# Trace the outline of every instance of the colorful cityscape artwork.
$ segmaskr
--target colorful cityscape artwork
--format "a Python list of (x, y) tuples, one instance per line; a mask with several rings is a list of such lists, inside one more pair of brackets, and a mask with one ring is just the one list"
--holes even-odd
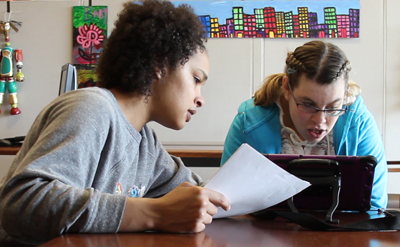
[(77, 70), (78, 88), (93, 86), (97, 86), (97, 77), (95, 72), (100, 54), (107, 37), (108, 15), (108, 10), (107, 6), (73, 6), (73, 63)]
[(287, 0), (253, 1), (229, 1), (173, 1), (174, 5), (185, 4), (191, 5), (199, 17), (208, 33), (208, 38), (358, 38), (360, 35), (360, 5), (359, 0), (345, 0), (341, 1), (311, 0), (307, 1)]

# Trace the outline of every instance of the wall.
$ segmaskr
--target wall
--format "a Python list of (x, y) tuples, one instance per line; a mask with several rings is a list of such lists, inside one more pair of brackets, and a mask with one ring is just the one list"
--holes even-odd
[[(278, 39), (210, 39), (207, 46), (210, 54), (211, 65), (210, 78), (203, 90), (203, 94), (206, 100), (206, 104), (182, 131), (167, 130), (163, 127), (155, 124), (153, 125), (162, 141), (168, 146), (186, 148), (193, 148), (193, 145), (202, 148), (212, 148), (222, 149), (223, 143), (231, 122), (241, 102), (251, 97), (260, 86), (264, 77), (272, 73), (282, 72), (287, 52), (311, 39)], [(362, 94), (370, 110), (373, 114), (383, 135), (385, 131), (385, 120), (387, 111), (391, 114), (391, 109), (385, 109), (386, 82), (385, 53), (385, 38), (384, 1), (371, 1), (361, 0), (361, 39), (329, 39), (325, 40), (336, 44), (344, 50), (352, 64), (351, 78), (362, 86)], [(400, 155), (396, 152), (390, 151), (388, 155), (389, 159), (400, 159)]]
[[(285, 57), (287, 52), (310, 40), (304, 39), (210, 39), (207, 44), (211, 62), (210, 78), (203, 90), (206, 104), (182, 131), (169, 130), (156, 124), (152, 124), (158, 133), (160, 139), (169, 148), (183, 148), (222, 149), (226, 133), (240, 103), (249, 98), (260, 85), (266, 75), (282, 71)], [(8, 98), (6, 98), (0, 116), (0, 137), (10, 137), (26, 134), (39, 111), (57, 96), (59, 84), (61, 65), (72, 60), (72, 6), (81, 5), (82, 1), (31, 1), (11, 2), (12, 19), (24, 22), (19, 32), (11, 32), (12, 47), (24, 49), (24, 72), (27, 80), (19, 84), (19, 93), (21, 116), (9, 116)], [(400, 120), (400, 91), (399, 74), (400, 59), (398, 55), (400, 51), (400, 42), (398, 14), (400, 3), (395, 0), (361, 0), (361, 37), (357, 39), (330, 39), (329, 41), (338, 45), (345, 51), (352, 64), (351, 78), (361, 85), (366, 103), (375, 117), (384, 139), (389, 160), (400, 160), (400, 153), (396, 148), (400, 133), (397, 124)], [(109, 30), (113, 28), (113, 23), (125, 0), (94, 0), (94, 5), (107, 5), (109, 10)], [(0, 155), (0, 164), (6, 166), (10, 164), (10, 158)], [(6, 11), (6, 2), (0, 2), (0, 12)]]
[[(19, 32), (11, 31), (11, 43), (12, 47), (22, 49), (24, 54), (24, 63), (23, 72), (25, 75), (25, 81), (18, 84), (19, 109), (23, 112), (19, 115), (13, 116), (9, 115), (8, 92), (4, 99), (4, 103), (1, 107), (2, 112), (0, 115), (0, 138), (26, 135), (32, 123), (42, 108), (43, 108), (58, 96), (61, 66), (68, 62), (72, 62), (72, 6), (77, 6), (82, 5), (81, 1), (55, 0), (57, 1), (25, 1), (11, 2), (10, 6), (12, 12), (11, 19), (22, 22)], [(122, 4), (125, 0), (95, 0), (96, 5), (107, 5), (109, 11), (108, 26), (111, 31), (117, 14), (122, 8)], [(12, 156), (0, 156), (0, 179), (4, 175), (3, 171), (11, 164)], [(6, 2), (0, 2), (0, 13), (4, 13), (7, 9)], [(2, 35), (0, 38), (0, 44), (4, 45), (4, 39)], [(0, 20), (3, 20), (3, 15), (0, 15)], [(88, 1), (82, 2), (87, 5)]]
[[(398, 144), (400, 139), (400, 130), (399, 126), (400, 120), (400, 44), (400, 23), (399, 19), (400, 1), (392, 0), (388, 0), (384, 5), (386, 16), (384, 29), (385, 27), (386, 37), (384, 45), (385, 62), (384, 67), (384, 82), (386, 86), (385, 95), (385, 140), (386, 150), (389, 160), (400, 160), (400, 149)], [(369, 60), (373, 61), (373, 57)]]

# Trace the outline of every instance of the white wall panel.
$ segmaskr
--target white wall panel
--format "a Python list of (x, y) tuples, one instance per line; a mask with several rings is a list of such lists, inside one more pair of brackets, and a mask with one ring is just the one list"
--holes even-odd
[(386, 11), (387, 37), (386, 35), (387, 40), (385, 53), (386, 57), (385, 71), (386, 79), (386, 101), (385, 112), (386, 116), (385, 123), (385, 144), (388, 160), (400, 160), (400, 124), (399, 126), (400, 120), (400, 17), (399, 13), (400, 7), (400, 1), (396, 0), (387, 0)]

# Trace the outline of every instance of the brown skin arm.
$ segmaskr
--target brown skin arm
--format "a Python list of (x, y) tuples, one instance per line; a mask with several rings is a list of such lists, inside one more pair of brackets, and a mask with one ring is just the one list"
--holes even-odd
[(212, 223), (212, 216), (217, 213), (218, 206), (226, 210), (230, 210), (230, 205), (226, 197), (215, 191), (185, 182), (164, 196), (156, 199), (144, 198), (128, 198), (126, 204), (125, 209), (120, 227), (119, 232), (133, 232), (149, 230), (154, 230), (166, 232), (185, 233), (200, 232), (204, 230), (206, 224)]

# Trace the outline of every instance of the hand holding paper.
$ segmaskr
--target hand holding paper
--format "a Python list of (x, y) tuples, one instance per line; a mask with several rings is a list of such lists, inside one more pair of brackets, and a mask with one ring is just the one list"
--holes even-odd
[(300, 179), (287, 172), (269, 160), (257, 151), (247, 144), (243, 144), (226, 162), (204, 187), (217, 191), (225, 195), (230, 202), (232, 208), (228, 211), (220, 210), (212, 218), (220, 218), (248, 214), (270, 207), (291, 197), (308, 187), (310, 183)]

